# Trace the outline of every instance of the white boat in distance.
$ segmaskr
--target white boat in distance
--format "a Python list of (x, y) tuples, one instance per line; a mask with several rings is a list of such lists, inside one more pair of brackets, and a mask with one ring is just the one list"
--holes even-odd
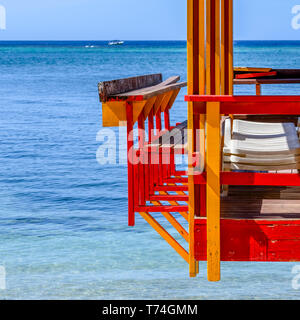
[(109, 46), (118, 45), (123, 45), (124, 43), (124, 41), (118, 40), (112, 40), (114, 41), (110, 41), (108, 44)]

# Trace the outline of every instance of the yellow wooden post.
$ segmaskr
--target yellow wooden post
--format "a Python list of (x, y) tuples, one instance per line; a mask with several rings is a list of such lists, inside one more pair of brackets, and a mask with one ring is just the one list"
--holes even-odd
[(221, 76), (220, 55), (220, 39), (221, 41), (220, 34), (220, 0), (213, 0), (215, 1), (215, 5), (214, 10), (215, 10), (214, 15), (214, 22), (215, 28), (214, 26), (215, 36), (215, 50), (214, 54), (215, 58), (215, 90), (214, 94), (216, 95), (220, 95), (221, 85)]
[(206, 94), (211, 96), (212, 92), (212, 82), (211, 78), (214, 76), (211, 72), (212, 67), (212, 58), (211, 51), (212, 47), (211, 38), (211, 34), (212, 30), (211, 29), (212, 25), (212, 21), (211, 12), (212, 8), (211, 4), (211, 0), (206, 0)]
[(221, 163), (220, 154), (220, 145), (221, 141), (220, 136), (220, 102), (209, 102), (207, 105), (207, 258), (208, 280), (211, 281), (220, 281), (220, 167)]
[[(220, 281), (220, 189), (221, 150), (220, 147), (221, 142), (220, 133), (220, 104), (216, 102), (207, 103), (207, 137), (206, 141), (207, 145), (206, 154), (207, 186), (207, 266), (208, 280), (213, 281)], [(222, 82), (220, 61), (221, 49), (220, 24), (220, 0), (207, 0), (206, 4), (207, 12), (206, 42), (207, 48), (207, 77), (209, 77), (207, 84), (207, 93), (213, 95), (219, 95), (221, 91), (221, 84)], [(226, 58), (226, 51), (225, 49), (223, 58)], [(222, 66), (222, 72), (226, 71)], [(225, 27), (222, 25), (222, 29)]]
[[(212, 95), (227, 94), (233, 95), (233, 0), (188, 0), (188, 94)], [(190, 250), (189, 254), (190, 268), (190, 275), (195, 276), (198, 270), (194, 257), (194, 235), (195, 201), (194, 169), (192, 165), (193, 152), (198, 151), (205, 162), (207, 174), (207, 232), (208, 268), (208, 279), (212, 281), (220, 280), (220, 179), (221, 157), (220, 116), (220, 103), (216, 102), (207, 103), (207, 115), (201, 115), (199, 124), (200, 132), (200, 148), (195, 144), (193, 131), (195, 130), (194, 115), (194, 103), (188, 102), (189, 155), (189, 238)], [(205, 138), (205, 128), (208, 132)]]
[(261, 85), (260, 84), (256, 84), (256, 95), (261, 95)]

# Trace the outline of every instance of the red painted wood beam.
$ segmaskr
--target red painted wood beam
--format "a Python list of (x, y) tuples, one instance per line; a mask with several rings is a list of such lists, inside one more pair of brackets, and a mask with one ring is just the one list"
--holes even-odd
[(188, 201), (189, 197), (188, 195), (152, 195), (154, 196), (150, 196), (150, 201)]
[(109, 97), (107, 101), (109, 102), (120, 101), (132, 102), (137, 101), (142, 101), (144, 100), (144, 96), (142, 95), (138, 95), (134, 96), (129, 96), (124, 98), (116, 97)]
[(174, 186), (155, 186), (154, 189), (156, 191), (188, 191), (188, 186), (178, 185)]
[(222, 184), (227, 185), (238, 185), (249, 186), (253, 185), (260, 186), (300, 186), (300, 174), (276, 173), (254, 173), (256, 172), (251, 173), (229, 172), (221, 172), (221, 180)]
[[(221, 172), (221, 184), (226, 185), (257, 186), (300, 186), (300, 174), (278, 173), (261, 173), (251, 172), (247, 173), (241, 172)], [(195, 184), (206, 184), (206, 173), (195, 176)]]
[(296, 95), (290, 96), (247, 96), (217, 95), (188, 95), (186, 96), (185, 97), (185, 101), (192, 102), (232, 102), (236, 103), (247, 102), (256, 102), (254, 103), (261, 102), (271, 103), (282, 102), (300, 102), (300, 96), (294, 96)]
[[(186, 101), (201, 102), (221, 102), (220, 112), (223, 114), (253, 114), (286, 115), (292, 115), (300, 113), (300, 96), (228, 96), (211, 96), (194, 95), (190, 96), (186, 96)], [(199, 103), (194, 105), (194, 110), (195, 114), (206, 114), (206, 104)]]
[(177, 177), (179, 178), (169, 178), (164, 180), (165, 183), (171, 183), (169, 184), (178, 183), (188, 183), (188, 178), (183, 178)]
[(188, 206), (138, 206), (135, 208), (135, 212), (171, 212), (175, 213), (180, 212), (188, 212)]
[(186, 171), (175, 171), (174, 174), (174, 176), (188, 176), (188, 172)]
[[(256, 114), (269, 115), (294, 115), (300, 113), (300, 102), (274, 102), (270, 103), (262, 102), (222, 102), (220, 107), (221, 113), (226, 115), (231, 114), (235, 114), (246, 115), (251, 114), (258, 115)], [(194, 114), (206, 114), (206, 104), (196, 104), (194, 108)]]
[(132, 158), (133, 160), (133, 150), (134, 144), (132, 136), (131, 138), (133, 127), (133, 108), (132, 104), (127, 102), (126, 104), (127, 126), (127, 143), (128, 165), (128, 225), (130, 226), (134, 226), (135, 224), (134, 202), (135, 198), (134, 194), (135, 194), (134, 190), (135, 184), (134, 186), (135, 181), (134, 176), (134, 167), (131, 161)]

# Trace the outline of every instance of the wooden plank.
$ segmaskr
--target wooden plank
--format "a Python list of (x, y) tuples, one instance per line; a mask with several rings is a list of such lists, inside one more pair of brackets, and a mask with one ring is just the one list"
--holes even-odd
[(208, 279), (211, 281), (220, 281), (220, 179), (221, 157), (220, 148), (221, 144), (220, 137), (220, 103), (210, 102), (207, 105), (207, 249)]
[(167, 93), (187, 86), (187, 82), (181, 82), (177, 83), (168, 85), (160, 85), (153, 87), (144, 88), (139, 90), (126, 92), (126, 93), (111, 96), (107, 99), (110, 101), (121, 100), (139, 101), (146, 100), (153, 97), (158, 95)]
[(258, 78), (269, 77), (273, 77), (277, 75), (277, 72), (275, 71), (271, 71), (273, 72), (257, 73), (247, 73), (237, 74), (235, 75), (235, 79), (243, 79)]
[(120, 121), (122, 124), (126, 123), (127, 118), (126, 113), (126, 102), (110, 102), (108, 103), (103, 103), (102, 106), (102, 123), (103, 127), (117, 127), (120, 125)]
[[(221, 260), (224, 261), (286, 261), (284, 262), (300, 261), (300, 219), (278, 220), (266, 219), (262, 220), (258, 219), (221, 219)], [(200, 261), (207, 259), (206, 250), (206, 243), (205, 239), (206, 233), (206, 219), (198, 219), (195, 228), (196, 239), (195, 252), (196, 259)]]
[(171, 109), (180, 91), (180, 89), (176, 89), (178, 90), (174, 90), (171, 98), (169, 102), (168, 108)]
[(133, 150), (134, 144), (132, 134), (133, 136), (133, 120), (132, 122), (133, 114), (133, 108), (131, 103), (126, 103), (127, 125), (127, 146), (128, 164), (127, 162), (128, 168), (128, 225), (130, 226), (134, 226), (135, 224), (134, 202), (135, 198), (134, 185), (134, 167), (132, 162), (133, 156)]
[[(238, 114), (239, 118), (243, 115), (247, 115), (247, 119), (253, 116), (253, 119), (259, 120), (256, 115), (262, 115), (268, 123), (268, 119), (264, 116), (269, 115), (278, 116), (276, 122), (281, 119), (285, 116), (289, 115), (291, 120), (295, 117), (295, 114), (300, 114), (300, 101), (286, 101), (285, 102), (283, 98), (284, 105), (280, 100), (275, 102), (270, 99), (270, 103), (266, 100), (257, 101), (249, 102), (241, 100), (234, 102), (225, 102), (221, 103), (221, 114)], [(206, 110), (205, 106), (201, 106), (203, 107), (195, 109), (195, 113), (201, 114), (205, 114)], [(214, 98), (212, 97), (211, 101), (217, 100), (221, 100), (223, 99)], [(188, 97), (188, 100), (193, 100), (195, 98)], [(260, 96), (253, 96), (251, 97), (260, 97)], [(261, 96), (262, 98), (267, 96)], [(197, 98), (194, 100), (199, 100)], [(273, 118), (276, 119), (276, 117)]]
[(172, 186), (157, 186), (153, 189), (156, 191), (188, 191), (188, 187), (186, 186), (179, 185), (176, 185)]
[(265, 219), (274, 219), (278, 220), (300, 218), (300, 187), (289, 187), (267, 186), (240, 186), (236, 187), (230, 186), (228, 196), (222, 199), (221, 206), (221, 211), (222, 217), (225, 217), (235, 219), (243, 219), (248, 218), (264, 220)]
[(133, 123), (136, 123), (145, 106), (146, 102), (147, 101), (137, 101), (132, 103), (133, 107)]
[(245, 102), (268, 102), (272, 103), (283, 102), (300, 102), (300, 96), (293, 95), (291, 96), (278, 95), (276, 96), (255, 96), (251, 95), (251, 96), (246, 95), (248, 96), (239, 95), (241, 96), (225, 95), (188, 95), (185, 100), (189, 102), (240, 102), (238, 103)]
[[(124, 101), (114, 101), (116, 102), (111, 102), (103, 103), (102, 106), (102, 119), (103, 127), (117, 127), (125, 124), (123, 123), (127, 121), (126, 110), (126, 102)], [(143, 110), (145, 106), (146, 102), (147, 101), (134, 101), (136, 102), (132, 102), (133, 106), (133, 122), (135, 123)]]
[(161, 95), (158, 95), (153, 108), (153, 115), (155, 116), (160, 110), (161, 105), (164, 98), (164, 94), (159, 94)]
[(220, 64), (221, 60), (220, 53), (220, 43), (221, 39), (220, 34), (220, 25), (221, 27), (220, 20), (220, 0), (213, 0), (215, 1), (214, 8), (215, 12), (214, 13), (214, 20), (215, 27), (214, 25), (215, 34), (214, 39), (215, 43), (214, 48), (215, 46), (214, 58), (215, 56), (215, 66), (214, 64), (215, 72), (215, 90), (214, 94), (218, 95), (221, 94), (221, 69)]
[[(260, 101), (248, 102), (236, 102), (232, 103), (230, 102), (226, 102), (222, 103), (221, 108), (221, 112), (224, 114), (228, 114), (251, 115), (282, 115), (280, 116), (287, 115), (291, 115), (300, 114), (300, 101), (291, 102), (287, 101), (283, 103), (279, 101), (275, 102)], [(260, 96), (255, 96), (258, 97)]]
[(299, 84), (300, 82), (300, 78), (290, 79), (287, 78), (285, 79), (280, 78), (276, 79), (277, 78), (273, 79), (274, 78), (270, 79), (234, 79), (234, 83), (235, 85), (239, 85), (264, 84)]
[(138, 118), (138, 140), (140, 155), (140, 163), (138, 164), (139, 168), (139, 200), (140, 198), (139, 204), (141, 205), (145, 205), (145, 190), (147, 186), (145, 183), (145, 167), (144, 162), (145, 164), (146, 155), (143, 151), (145, 144), (145, 120), (143, 116), (143, 113), (141, 113)]
[(171, 91), (167, 93), (164, 96), (164, 98), (161, 105), (161, 112), (164, 112), (165, 110), (168, 106), (171, 99), (173, 95), (174, 91)]
[(177, 213), (182, 212), (188, 212), (188, 206), (180, 205), (175, 205), (173, 206), (169, 205), (163, 206), (137, 206), (135, 209), (136, 212), (160, 212), (158, 213), (165, 212)]
[(243, 172), (221, 172), (221, 180), (223, 184), (245, 186), (253, 185), (268, 186), (300, 186), (300, 174), (280, 173), (267, 173), (247, 172), (249, 173)]
[(234, 72), (268, 72), (272, 71), (272, 68), (264, 68), (248, 67), (235, 67), (234, 70)]
[(157, 97), (153, 97), (149, 99), (148, 99), (146, 103), (143, 111), (144, 115), (144, 118), (147, 119), (151, 111), (154, 106), (155, 100), (156, 102)]
[(188, 201), (188, 195), (152, 195), (151, 197), (150, 195), (150, 200), (153, 201)]
[(150, 74), (152, 75), (147, 75), (116, 80), (101, 82), (98, 85), (100, 100), (102, 102), (106, 102), (108, 97), (113, 95), (125, 93), (126, 92), (135, 90), (156, 85), (162, 82), (162, 74)]

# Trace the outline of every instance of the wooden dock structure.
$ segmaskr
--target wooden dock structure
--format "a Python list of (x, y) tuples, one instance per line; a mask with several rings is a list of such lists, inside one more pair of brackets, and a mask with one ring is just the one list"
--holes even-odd
[[(178, 75), (163, 81), (161, 74), (150, 75), (99, 83), (99, 93), (102, 104), (103, 126), (127, 125), (128, 177), (128, 226), (135, 226), (135, 214), (139, 213), (171, 246), (188, 263), (190, 277), (196, 277), (199, 271), (199, 261), (207, 261), (207, 276), (209, 281), (219, 281), (221, 277), (221, 261), (300, 261), (300, 177), (298, 163), (300, 152), (295, 139), (299, 139), (297, 135), (298, 117), (300, 113), (300, 96), (263, 96), (260, 85), (300, 83), (300, 71), (279, 69), (266, 72), (266, 77), (246, 78), (236, 78), (236, 72), (244, 72), (243, 68), (235, 71), (233, 67), (233, 0), (187, 0), (188, 18), (187, 52), (188, 60), (188, 82), (181, 82)], [(271, 128), (283, 129), (278, 141), (294, 141), (296, 146), (284, 151), (280, 150), (261, 152), (256, 155), (260, 162), (266, 160), (266, 167), (270, 162), (270, 155), (279, 161), (289, 161), (293, 166), (282, 165), (277, 169), (267, 169), (239, 170), (224, 170), (224, 159), (238, 157), (253, 160), (248, 154), (227, 155), (224, 146), (223, 123), (229, 118), (233, 125), (238, 120), (279, 124)], [(188, 93), (185, 99), (187, 103), (187, 120), (172, 126), (170, 122), (170, 114), (179, 91), (187, 85)], [(175, 239), (153, 216), (159, 212), (174, 228), (188, 245), (188, 250)], [(234, 96), (233, 85), (255, 85), (257, 95), (245, 96)], [(177, 154), (188, 154), (188, 167), (183, 171), (177, 169), (175, 158)], [(174, 213), (179, 214), (188, 222), (188, 230), (180, 224)], [(138, 145), (134, 144), (133, 130), (136, 123), (138, 127)], [(275, 134), (268, 139), (271, 145), (279, 136)], [(295, 127), (292, 137), (284, 128)], [(251, 139), (261, 139), (255, 132)]]

